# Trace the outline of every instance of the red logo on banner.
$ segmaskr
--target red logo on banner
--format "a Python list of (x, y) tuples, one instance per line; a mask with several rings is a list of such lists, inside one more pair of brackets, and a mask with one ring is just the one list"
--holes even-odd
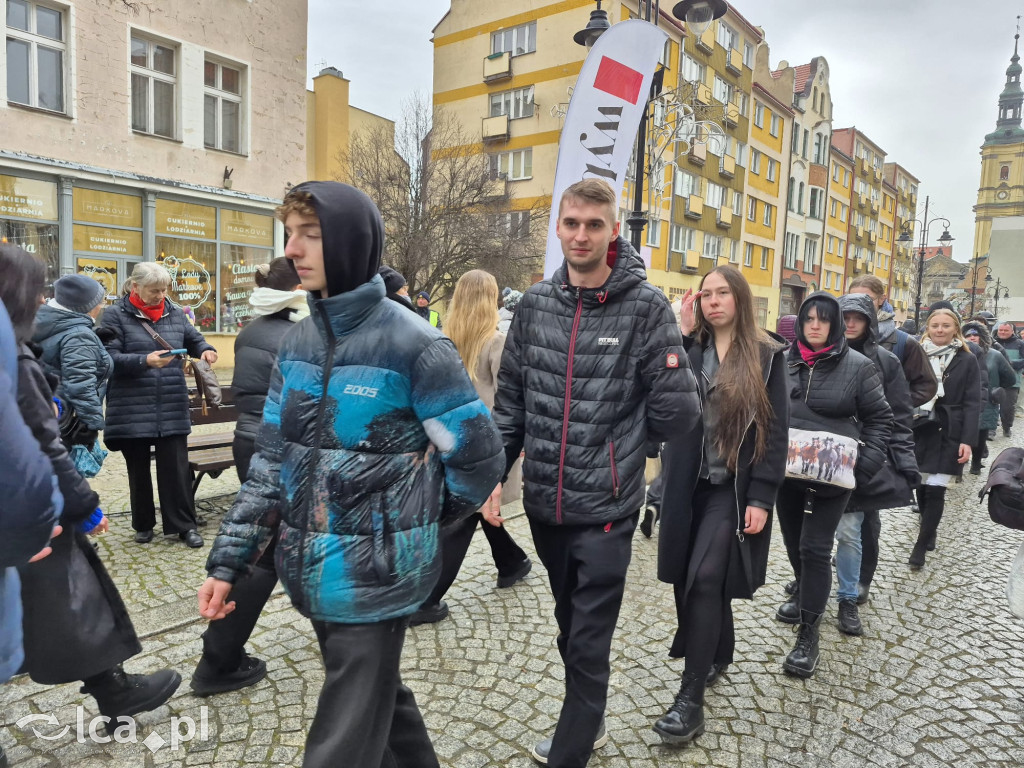
[(595, 88), (615, 96), (634, 105), (637, 103), (644, 78), (641, 73), (607, 57), (602, 57), (594, 83)]

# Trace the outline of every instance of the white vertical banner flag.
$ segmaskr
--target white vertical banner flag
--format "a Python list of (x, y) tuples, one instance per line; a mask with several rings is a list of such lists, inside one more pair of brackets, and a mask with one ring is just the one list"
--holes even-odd
[(545, 277), (550, 277), (563, 261), (560, 243), (556, 235), (559, 202), (565, 189), (583, 178), (598, 178), (607, 181), (617, 194), (621, 195), (629, 162), (656, 68), (668, 36), (666, 32), (646, 21), (629, 20), (616, 23), (599, 37), (584, 62), (572, 95), (560, 138), (544, 267)]

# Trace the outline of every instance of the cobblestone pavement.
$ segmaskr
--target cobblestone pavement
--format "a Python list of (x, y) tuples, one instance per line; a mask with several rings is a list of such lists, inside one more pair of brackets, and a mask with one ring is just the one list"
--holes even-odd
[[(610, 741), (589, 764), (603, 768), (652, 768), (656, 766), (848, 766), (1024, 766), (1024, 624), (1006, 609), (1005, 584), (1010, 563), (1022, 536), (993, 525), (975, 497), (982, 479), (970, 476), (951, 489), (937, 547), (924, 570), (913, 574), (906, 565), (918, 517), (906, 509), (884, 513), (881, 561), (870, 603), (860, 610), (866, 633), (858, 639), (838, 634), (834, 605), (822, 624), (822, 663), (808, 682), (784, 676), (780, 663), (794, 641), (794, 630), (772, 618), (790, 576), (780, 536), (776, 531), (768, 583), (752, 602), (736, 602), (737, 663), (707, 695), (707, 733), (685, 749), (665, 748), (649, 727), (674, 698), (682, 663), (665, 656), (675, 621), (670, 589), (655, 580), (656, 543), (637, 534), (629, 582), (614, 646), (607, 720)], [(73, 685), (46, 688), (21, 677), (0, 689), (1, 739), (13, 765), (29, 767), (297, 766), (323, 677), (313, 632), (280, 592), (273, 597), (252, 638), (251, 648), (269, 663), (268, 679), (246, 690), (203, 700), (191, 696), (187, 683), (199, 655), (203, 625), (196, 615), (195, 590), (202, 580), (207, 549), (191, 550), (169, 538), (144, 546), (133, 544), (121, 456), (112, 453), (96, 484), (112, 517), (111, 533), (99, 539), (100, 549), (144, 640), (144, 653), (127, 663), (130, 672), (174, 666), (186, 680), (167, 706), (138, 718), (137, 743), (94, 743), (86, 731), (96, 705)], [(529, 746), (552, 731), (560, 705), (562, 684), (546, 578), (540, 566), (519, 586), (499, 592), (483, 536), (478, 536), (448, 601), (453, 613), (446, 621), (409, 630), (402, 674), (417, 695), (444, 767), (531, 766)], [(200, 505), (211, 519), (205, 535), (209, 542), (239, 483), (232, 473), (202, 483)], [(532, 553), (527, 520), (519, 515), (508, 524), (513, 536)], [(194, 738), (172, 749), (172, 721), (184, 735), (191, 717), (198, 727)], [(18, 727), (15, 722), (32, 713), (55, 715), (55, 722)], [(75, 739), (78, 706), (84, 705), (85, 736)], [(991, 448), (993, 456), (1010, 442), (999, 437)]]

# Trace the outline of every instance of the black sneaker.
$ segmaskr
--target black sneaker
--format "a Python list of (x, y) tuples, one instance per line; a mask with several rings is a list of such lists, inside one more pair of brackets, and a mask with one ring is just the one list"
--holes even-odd
[[(531, 751), (531, 757), (540, 764), (547, 765), (553, 739), (547, 738), (537, 743)], [(593, 750), (599, 749), (607, 744), (608, 738), (603, 717), (593, 746)]]
[(838, 626), (840, 631), (845, 634), (855, 636), (861, 636), (863, 632), (856, 601), (845, 599), (839, 601), (838, 618)]
[(218, 672), (207, 662), (205, 658), (201, 659), (192, 677), (190, 686), (195, 695), (202, 697), (241, 689), (253, 685), (266, 677), (267, 669), (266, 664), (263, 660), (244, 654), (238, 668), (234, 671), (229, 673)]
[(498, 575), (496, 585), (497, 588), (508, 588), (513, 586), (527, 576), (532, 571), (532, 561), (526, 557), (512, 573), (505, 575)]
[(412, 627), (430, 623), (436, 623), (446, 619), (449, 615), (449, 605), (443, 600), (436, 605), (432, 606), (421, 606), (416, 612), (411, 615), (409, 623)]
[(156, 709), (170, 699), (180, 684), (181, 678), (177, 672), (167, 669), (147, 675), (128, 674), (119, 666), (91, 679), (80, 688), (80, 692), (90, 695), (96, 700), (100, 713), (110, 718), (110, 727), (116, 727), (118, 717), (131, 716)]

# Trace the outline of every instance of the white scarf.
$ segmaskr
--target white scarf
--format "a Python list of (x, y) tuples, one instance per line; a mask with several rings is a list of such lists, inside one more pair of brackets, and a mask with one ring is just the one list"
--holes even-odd
[(252, 293), (249, 299), (249, 303), (254, 309), (255, 314), (259, 316), (266, 316), (274, 314), (286, 309), (295, 310), (287, 316), (293, 322), (297, 322), (309, 315), (306, 291), (300, 289), (295, 291), (285, 291), (277, 290), (266, 287), (258, 287)]
[(943, 382), (944, 372), (951, 360), (963, 345), (959, 339), (954, 338), (949, 345), (940, 347), (932, 342), (929, 338), (925, 337), (920, 343), (928, 356), (933, 372), (938, 383), (936, 396), (926, 403), (920, 406), (921, 410), (932, 411), (937, 400), (945, 395)]

